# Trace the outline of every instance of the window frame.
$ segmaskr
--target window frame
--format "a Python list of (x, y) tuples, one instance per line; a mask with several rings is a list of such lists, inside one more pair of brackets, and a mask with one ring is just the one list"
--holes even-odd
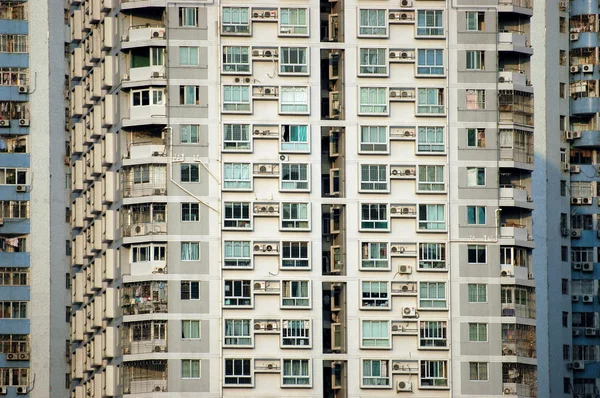
[[(418, 252), (417, 261), (417, 269), (420, 271), (448, 271), (448, 261), (446, 255), (446, 242), (432, 242), (428, 241), (426, 242), (419, 242), (417, 248)], [(432, 250), (426, 248), (433, 245), (437, 247), (432, 248), (438, 256), (438, 258), (432, 258), (434, 257), (423, 259), (422, 256), (425, 253), (431, 253)], [(443, 267), (436, 267), (435, 264), (442, 263), (443, 261)], [(430, 267), (423, 267), (422, 263), (433, 265)]]
[[(294, 46), (283, 46), (279, 48), (279, 75), (284, 76), (310, 76), (310, 47)], [(288, 60), (290, 58), (292, 58), (291, 55), (292, 50), (296, 52), (296, 57), (299, 61), (302, 57), (300, 53), (303, 50), (304, 52), (305, 63), (293, 63), (292, 62), (284, 63), (285, 53), (287, 53)], [(292, 67), (293, 71), (284, 71), (284, 67)], [(301, 70), (297, 71), (295, 69), (299, 67)]]
[[(430, 360), (419, 360), (419, 389), (448, 389), (448, 360), (437, 360), (434, 359)], [(432, 364), (437, 363), (436, 367), (440, 368), (440, 364), (442, 365), (441, 368), (444, 377), (435, 376), (429, 377), (424, 378), (424, 372), (429, 374), (432, 369), (427, 369), (428, 365)], [(435, 380), (446, 380), (442, 385), (435, 385), (439, 383)], [(426, 380), (430, 380), (432, 384), (423, 384), (424, 379)], [(438, 373), (440, 369), (437, 369), (435, 373)]]
[[(223, 85), (222, 93), (223, 97), (222, 109), (221, 113), (246, 114), (251, 114), (253, 110), (253, 103), (251, 94), (250, 85)], [(231, 96), (232, 100), (226, 100), (227, 96)], [(231, 90), (229, 94), (227, 92)]]
[[(222, 191), (253, 191), (253, 167), (251, 163), (239, 162), (223, 162)], [(243, 178), (245, 174), (248, 178)]]
[[(444, 50), (437, 48), (422, 48), (417, 50), (417, 55), (415, 65), (415, 77), (443, 77), (446, 75), (445, 58)], [(430, 59), (430, 52), (433, 52), (433, 59)], [(425, 63), (421, 63), (422, 59)], [(441, 64), (437, 63), (441, 60)], [(433, 63), (429, 63), (429, 61), (433, 61)], [(422, 58), (422, 51), (424, 55)]]
[[(223, 308), (253, 308), (254, 302), (252, 281), (248, 279), (226, 279), (222, 282), (224, 283), (223, 296)], [(231, 294), (227, 295), (227, 286), (229, 283), (231, 286)], [(240, 291), (242, 295), (236, 295), (235, 292), (236, 289), (241, 289)], [(235, 300), (235, 304), (227, 304), (227, 300)], [(248, 290), (248, 296), (244, 295), (244, 290)], [(239, 304), (240, 300), (243, 300), (241, 305)], [(234, 286), (237, 284), (241, 285), (238, 287)]]
[[(180, 301), (197, 301), (201, 300), (201, 282), (194, 280), (180, 280)], [(184, 286), (187, 285), (187, 298), (184, 297)], [(196, 290), (194, 295), (194, 286), (196, 286)]]
[[(252, 206), (251, 202), (231, 201), (222, 203), (224, 207), (223, 212), (223, 230), (253, 230), (253, 217)], [(228, 222), (235, 222), (235, 226), (230, 226), (224, 225)], [(240, 212), (241, 217), (234, 217), (236, 210)], [(231, 212), (231, 217), (227, 219), (227, 212)], [(249, 216), (245, 217), (242, 215), (246, 212)], [(232, 209), (228, 209), (229, 206)], [(236, 209), (237, 206), (240, 209)]]
[(467, 225), (472, 226), (487, 226), (487, 210), (486, 206), (466, 206)]
[[(279, 188), (280, 192), (310, 192), (311, 188), (311, 172), (310, 163), (299, 163), (283, 162), (280, 164), (279, 183)], [(296, 172), (298, 179), (293, 179), (289, 178), (286, 180), (284, 180), (284, 168), (289, 168), (293, 166), (298, 168)], [(284, 187), (284, 184), (295, 184), (296, 186), (300, 185), (305, 184), (305, 187)], [(301, 179), (302, 172), (301, 168), (305, 168), (304, 173), (306, 175), (306, 179)], [(292, 171), (288, 171), (288, 177), (292, 177)]]
[[(180, 143), (186, 145), (199, 144), (200, 140), (200, 130), (199, 125), (195, 124), (181, 124), (180, 127)], [(185, 134), (187, 140), (184, 140), (184, 134)], [(187, 130), (189, 126), (189, 132), (183, 129)], [(190, 138), (187, 138), (188, 133)], [(194, 133), (195, 135), (195, 141), (194, 138)], [(195, 128), (195, 133), (194, 131)]]
[[(180, 181), (183, 183), (200, 183), (200, 168), (198, 164), (192, 163), (180, 163)], [(184, 171), (184, 167), (188, 167), (188, 171)], [(195, 170), (195, 178), (194, 178), (194, 168)], [(184, 175), (187, 177), (184, 179)]]
[[(306, 124), (281, 124), (280, 129), (281, 133), (279, 139), (279, 153), (310, 153), (311, 132), (310, 125)], [(307, 136), (305, 141), (299, 140), (303, 135)]]
[[(249, 124), (239, 123), (241, 124), (233, 123), (223, 123), (222, 140), (222, 152), (253, 152), (253, 147), (252, 126)], [(242, 139), (244, 135), (248, 136), (246, 140)], [(235, 143), (235, 147), (231, 147), (231, 143)], [(238, 140), (234, 139), (236, 138), (241, 138)]]
[[(359, 203), (359, 218), (360, 222), (359, 231), (364, 232), (374, 232), (378, 231), (382, 232), (386, 232), (390, 231), (391, 225), (389, 207), (389, 203)], [(363, 219), (364, 211), (367, 210), (369, 214), (369, 217), (373, 215), (372, 211), (374, 210), (378, 213), (381, 213), (382, 209), (385, 213), (385, 220), (379, 218), (375, 218)], [(381, 224), (381, 228), (376, 228), (377, 224)], [(372, 224), (369, 228), (365, 223)], [(366, 209), (362, 208), (365, 206), (369, 207)], [(377, 209), (374, 209), (373, 206), (377, 206)], [(378, 214), (379, 216), (382, 214)]]
[[(281, 388), (312, 388), (312, 359), (304, 358), (290, 358), (286, 359), (282, 359), (282, 363), (280, 384)], [(293, 370), (293, 365), (295, 361), (299, 361), (302, 369), (302, 363), (306, 362), (306, 375), (302, 374), (298, 375), (291, 374), (286, 376), (286, 362), (290, 362), (290, 370)], [(289, 384), (285, 384), (286, 378), (291, 379), (295, 379), (296, 383)], [(299, 380), (306, 380), (308, 383), (298, 383)]]
[[(179, 46), (179, 67), (200, 67), (199, 60), (200, 59), (199, 52), (199, 46)], [(182, 63), (182, 52), (187, 52), (186, 58), (188, 62), (186, 63)], [(195, 57), (195, 61), (194, 63), (193, 49), (197, 50), (196, 51)]]
[[(253, 244), (251, 241), (235, 240), (223, 240), (223, 269), (253, 269)], [(236, 256), (228, 256), (228, 252), (240, 254)], [(242, 263), (243, 265), (236, 265), (228, 264), (228, 261), (238, 264)], [(243, 253), (247, 250), (248, 255), (244, 257)], [(228, 251), (228, 246), (236, 246), (229, 250)]]
[[(311, 241), (299, 241), (295, 240), (293, 241), (281, 241), (280, 258), (280, 269), (291, 270), (311, 270)], [(291, 255), (294, 251), (298, 253), (298, 257), (290, 256), (286, 257), (284, 253), (288, 250)], [(286, 261), (291, 262), (294, 264), (305, 264), (303, 265), (285, 265)], [(307, 254), (303, 257), (302, 257), (304, 250)]]
[[(389, 70), (388, 49), (379, 47), (360, 47), (358, 50), (358, 77), (385, 77), (389, 76)], [(373, 54), (375, 56), (378, 63), (372, 64), (371, 62)], [(368, 71), (369, 68), (373, 68), (373, 72)], [(375, 51), (375, 54), (371, 53)]]
[[(279, 99), (278, 101), (279, 105), (278, 107), (280, 115), (310, 115), (311, 103), (310, 97), (311, 91), (309, 86), (280, 86)], [(290, 94), (294, 97), (292, 102), (284, 102), (285, 93)], [(306, 97), (306, 102), (300, 103), (296, 97), (302, 92), (303, 92), (302, 96)], [(298, 109), (284, 109), (284, 107), (301, 107)]]
[[(385, 38), (389, 37), (389, 28), (388, 13), (386, 9), (363, 8), (359, 8), (357, 14), (357, 27), (356, 29), (358, 38)], [(381, 17), (383, 17), (383, 25), (363, 25), (363, 12), (369, 13), (374, 12), (382, 15), (377, 15), (377, 23), (381, 22)], [(367, 15), (365, 20), (369, 21), (371, 15)], [(382, 32), (374, 33), (374, 32), (382, 30)], [(367, 31), (370, 30), (370, 33)]]
[(192, 202), (181, 202), (180, 205), (181, 216), (180, 219), (181, 222), (200, 222), (200, 204)]
[[(302, 7), (282, 7), (279, 9), (278, 28), (278, 37), (309, 37), (310, 33), (310, 9)], [(291, 23), (284, 24), (283, 22), (286, 12), (292, 12), (295, 11), (299, 14), (293, 17), (299, 21), (300, 17), (299, 11), (303, 11), (304, 13), (305, 24), (300, 24), (297, 20), (295, 24), (288, 20)], [(288, 32), (284, 32), (283, 29), (287, 29), (288, 28), (291, 30)], [(291, 14), (286, 17), (291, 19)]]
[[(441, 233), (447, 231), (447, 215), (446, 208), (445, 204), (433, 203), (422, 203), (418, 205), (417, 220), (418, 220), (417, 229), (418, 232), (424, 232)], [(439, 213), (439, 207), (443, 208), (443, 220), (429, 220), (429, 211), (432, 206), (436, 206), (436, 212)], [(425, 208), (425, 219), (421, 219), (422, 213), (421, 208)], [(442, 228), (428, 228), (429, 224), (432, 224), (432, 226), (442, 226)], [(437, 213), (436, 217), (439, 215)]]
[[(389, 130), (388, 126), (366, 125), (359, 125), (358, 154), (389, 154), (390, 150), (389, 134)], [(373, 136), (377, 136), (376, 138), (381, 138), (382, 128), (383, 130), (383, 135), (384, 139), (383, 143), (379, 142), (371, 141), (363, 141), (363, 138), (372, 138)], [(369, 145), (373, 147), (385, 145), (385, 149), (379, 150), (371, 150), (365, 149), (364, 145)], [(372, 131), (373, 129), (377, 129), (376, 131)]]
[[(390, 192), (390, 185), (389, 165), (385, 164), (359, 164), (359, 193), (386, 193)], [(376, 167), (376, 176), (378, 179), (371, 179), (373, 170)], [(366, 169), (369, 180), (364, 180), (365, 174), (365, 167)], [(384, 180), (380, 179), (383, 175)], [(370, 186), (374, 188), (369, 188)]]
[[(418, 335), (418, 348), (426, 350), (446, 350), (449, 348), (448, 327), (448, 322), (445, 320), (419, 320), (418, 323), (419, 334)], [(429, 323), (434, 324), (438, 324), (436, 333), (441, 333), (442, 337), (438, 336), (427, 336), (427, 330), (431, 331), (433, 329), (427, 329), (422, 326)], [(436, 345), (435, 341), (443, 341), (445, 345)], [(423, 344), (424, 341), (428, 341), (430, 340), (433, 345)]]
[[(131, 91), (130, 98), (130, 108), (139, 108), (151, 106), (165, 106), (165, 88), (159, 88), (151, 87), (149, 88), (145, 88), (135, 89)], [(148, 104), (144, 105), (143, 102), (143, 92), (148, 92)], [(137, 105), (134, 103), (137, 96), (139, 97), (140, 104)]]
[[(419, 281), (418, 292), (418, 306), (419, 310), (432, 311), (444, 311), (448, 310), (448, 283), (445, 281)], [(436, 297), (429, 297), (429, 293), (431, 293), (431, 287), (435, 287)], [(433, 305), (436, 303), (442, 303), (445, 305), (442, 307)], [(427, 297), (424, 297), (423, 292), (427, 290)], [(443, 297), (438, 296), (440, 292), (443, 292)], [(425, 307), (426, 302), (431, 302)], [(443, 285), (443, 289), (440, 290), (441, 285)], [(429, 286), (434, 285), (436, 286)]]
[[(312, 323), (310, 319), (289, 319), (284, 318), (281, 322), (280, 345), (281, 348), (299, 348), (301, 349), (312, 348)], [(303, 322), (302, 328), (290, 327), (290, 323), (296, 323)], [(289, 344), (292, 341), (298, 342), (302, 341), (307, 343), (305, 344)], [(288, 339), (288, 344), (285, 343)]]
[[(487, 304), (488, 300), (488, 291), (487, 284), (481, 283), (468, 283), (467, 286), (467, 302), (470, 304)], [(482, 286), (485, 290), (485, 294), (484, 301), (481, 301), (482, 290), (481, 292)], [(471, 301), (471, 289), (473, 289), (474, 294), (476, 301)]]
[[(430, 155), (435, 156), (444, 155), (446, 152), (446, 129), (442, 126), (420, 126), (417, 128), (416, 147), (416, 154), (421, 155)], [(441, 136), (441, 143), (439, 140)]]
[[(359, 86), (358, 89), (358, 116), (385, 116), (389, 115), (389, 91), (387, 87), (381, 87)], [(367, 104), (362, 102), (362, 98), (363, 90), (368, 90), (365, 94), (368, 100)], [(383, 102), (375, 102), (378, 101), (383, 93)]]
[[(487, 362), (469, 362), (469, 370), (470, 382), (489, 382), (489, 363)], [(476, 371), (477, 375), (477, 379), (473, 379), (473, 364), (477, 367)], [(481, 378), (482, 376), (482, 371), (481, 366), (485, 364), (485, 379)]]
[[(280, 306), (281, 309), (312, 309), (312, 284), (310, 280), (283, 280), (281, 283)], [(302, 295), (294, 295), (298, 292), (293, 289), (300, 289), (300, 294), (306, 288), (306, 296)], [(299, 283), (301, 285), (294, 285)], [(287, 287), (287, 286), (289, 286), (289, 292)]]
[[(389, 242), (385, 242), (359, 241), (360, 260), (359, 270), (368, 271), (387, 271), (391, 269), (390, 250), (390, 246)], [(386, 245), (383, 249), (385, 253), (385, 260), (381, 257), (370, 257), (373, 253), (372, 245), (378, 245), (377, 251), (380, 256), (382, 253), (382, 249), (381, 245)], [(379, 263), (385, 263), (385, 267), (380, 267), (376, 265)], [(374, 266), (368, 266), (364, 264), (374, 263)], [(367, 256), (364, 256), (366, 252)]]
[[(180, 261), (199, 261), (201, 257), (200, 249), (201, 250), (200, 242), (186, 241), (182, 241), (180, 246)], [(184, 250), (184, 244), (187, 245), (194, 245), (198, 247), (197, 254), (198, 252), (198, 258), (196, 259), (185, 259), (181, 258), (183, 256)]]
[[(179, 7), (179, 26), (186, 28), (193, 28), (199, 26), (199, 7)], [(188, 12), (190, 12), (195, 15), (192, 15), (193, 23), (191, 24), (187, 24)]]
[[(479, 244), (468, 244), (467, 247), (467, 264), (474, 264), (478, 265), (483, 264), (487, 264), (487, 245)], [(473, 250), (475, 258), (472, 258), (471, 253)], [(483, 255), (483, 258), (480, 257)], [(473, 259), (474, 261), (470, 261)]]
[[(282, 202), (280, 209), (280, 219), (279, 221), (280, 231), (311, 231), (311, 207), (310, 203), (304, 202)], [(306, 206), (306, 218), (292, 218), (294, 212), (299, 215), (301, 205)], [(289, 210), (287, 210), (291, 218), (284, 218), (287, 206), (290, 206)], [(287, 226), (283, 223), (292, 223), (292, 226)], [(294, 210), (293, 207), (298, 205), (298, 208)]]
[(485, 50), (465, 50), (465, 71), (485, 71)]
[[(391, 360), (387, 359), (365, 358), (360, 359), (360, 376), (361, 374), (360, 387), (362, 389), (388, 389), (392, 388), (392, 381), (390, 365)], [(378, 361), (379, 375), (377, 376), (373, 376), (373, 365)], [(370, 374), (365, 376), (365, 369), (366, 362), (371, 363), (369, 364)], [(376, 381), (376, 384), (365, 384), (365, 378), (373, 379), (373, 381)], [(382, 366), (385, 366), (386, 371), (382, 372), (381, 371)]]
[[(242, 348), (246, 347), (250, 348), (254, 347), (254, 340), (253, 323), (251, 319), (241, 319), (227, 318), (223, 320), (223, 347), (228, 348)], [(235, 334), (239, 329), (236, 325), (236, 323), (241, 323), (242, 332), (244, 327), (244, 323), (247, 323), (247, 328), (248, 334)], [(231, 330), (234, 334), (228, 335), (228, 322), (233, 322), (233, 328), (229, 330)], [(228, 343), (228, 340), (233, 341), (235, 340), (235, 343)], [(240, 343), (240, 339), (244, 341), (244, 343)]]
[[(222, 48), (222, 74), (249, 75), (253, 73), (253, 64), (251, 56), (251, 50), (249, 46), (235, 45), (224, 45)], [(246, 62), (243, 62), (245, 57)]]
[[(201, 334), (202, 336), (201, 329), (201, 320), (191, 320), (185, 319), (181, 321), (182, 335), (181, 339), (186, 341), (189, 340), (201, 340)], [(194, 324), (196, 324), (197, 322), (197, 331), (198, 337), (183, 337), (185, 333), (184, 334), (184, 329), (189, 329), (189, 335), (193, 334), (191, 332)], [(185, 326), (187, 322), (188, 326)]]
[[(475, 343), (487, 343), (489, 340), (489, 327), (488, 323), (480, 322), (469, 322), (467, 331), (468, 333), (468, 341)], [(482, 333), (482, 326), (483, 330), (484, 336)]]
[[(438, 9), (439, 10), (431, 9), (422, 9), (417, 11), (415, 27), (415, 38), (444, 38), (445, 36), (444, 14), (444, 10)], [(428, 21), (429, 13), (435, 19), (434, 24), (429, 24)], [(421, 20), (421, 15), (424, 14), (423, 20)], [(441, 22), (441, 25), (437, 25), (437, 22)], [(438, 15), (439, 12), (442, 15)]]
[(417, 90), (416, 116), (429, 116), (433, 117), (438, 116), (446, 116), (446, 95), (443, 87), (419, 87)]
[[(360, 280), (360, 310), (391, 310), (391, 302), (392, 298), (390, 288), (390, 283), (386, 281)], [(377, 305), (379, 302), (385, 302), (385, 305)], [(365, 284), (369, 285), (368, 289), (365, 289)], [(373, 303), (373, 305), (368, 305), (369, 301)], [(384, 291), (382, 291), (381, 287), (385, 287)], [(375, 283), (376, 289), (373, 289)]]
[[(467, 177), (466, 187), (474, 188), (481, 187), (486, 187), (487, 177), (486, 167), (466, 167), (466, 179)], [(472, 180), (473, 177), (476, 180)], [(474, 174), (474, 176), (471, 175)]]
[[(444, 165), (434, 164), (422, 164), (417, 166), (417, 186), (416, 193), (439, 194), (446, 193), (446, 171)], [(422, 178), (427, 178), (431, 177), (429, 171), (432, 167), (434, 171), (434, 181), (422, 180)], [(442, 189), (424, 189), (423, 186), (432, 188), (440, 187), (440, 184)], [(441, 182), (439, 179), (441, 175)]]
[[(254, 387), (254, 377), (253, 360), (249, 358), (224, 358), (223, 375), (223, 387)], [(243, 373), (239, 374), (235, 374), (236, 362), (239, 361), (243, 361), (241, 364)], [(229, 375), (227, 374), (228, 366), (228, 361), (231, 361), (231, 368), (233, 371), (233, 373)], [(234, 383), (228, 382), (228, 378), (231, 379), (237, 379), (238, 382)], [(248, 383), (239, 383), (240, 379), (248, 379)], [(246, 366), (248, 370), (247, 375), (245, 371)]]
[[(468, 128), (464, 131), (466, 131), (467, 143), (466, 147), (470, 149), (482, 149), (486, 148), (486, 128)], [(473, 142), (476, 145), (472, 145)]]
[[(249, 36), (252, 34), (252, 27), (251, 16), (249, 7), (222, 7), (221, 14), (221, 35), (226, 36), (230, 35)], [(226, 16), (225, 11), (230, 11), (227, 19)], [(243, 21), (243, 11), (245, 11), (245, 21)], [(234, 14), (231, 13), (232, 10), (235, 10)]]
[[(181, 379), (201, 379), (201, 360), (199, 359), (181, 359)], [(184, 364), (185, 363), (188, 362), (189, 364), (189, 373), (186, 377), (185, 373)], [(197, 362), (197, 377), (195, 374), (193, 364)]]
[[(389, 319), (360, 319), (360, 349), (376, 350), (383, 349), (388, 350), (392, 348), (392, 344), (391, 323)], [(365, 337), (365, 324), (370, 325), (370, 334), (373, 334), (373, 325), (378, 323), (380, 332), (384, 332), (386, 336), (371, 336)], [(365, 344), (365, 340), (373, 341), (374, 345)]]

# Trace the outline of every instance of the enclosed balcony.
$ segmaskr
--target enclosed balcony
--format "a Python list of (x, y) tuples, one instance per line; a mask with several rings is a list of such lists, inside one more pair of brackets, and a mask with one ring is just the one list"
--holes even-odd
[(134, 244), (129, 247), (129, 256), (131, 262), (125, 262), (122, 266), (122, 275), (143, 276), (166, 274), (167, 270), (166, 258), (167, 246), (165, 242), (153, 242), (151, 243)]
[(534, 155), (533, 144), (533, 133), (531, 132), (519, 129), (512, 129), (502, 128), (499, 133), (500, 147), (500, 167), (507, 168), (515, 168), (529, 170), (533, 170)]
[(500, 124), (512, 124), (523, 125), (532, 128), (534, 124), (533, 113), (533, 96), (531, 93), (513, 90), (499, 90), (499, 96), (498, 100)]
[(27, 19), (27, 2), (12, 1), (10, 2), (6, 2), (6, 4), (0, 4), (0, 20), (18, 20), (22, 21)]
[(501, 267), (500, 276), (504, 278), (512, 278), (521, 282), (523, 282), (532, 279), (532, 273), (531, 254), (530, 249), (512, 246), (501, 246), (500, 251), (500, 265)]
[(133, 87), (143, 85), (166, 85), (166, 70), (164, 64), (164, 48), (160, 47), (142, 47), (133, 49), (127, 54), (129, 66), (128, 72), (122, 76), (122, 83), (124, 88)]
[(122, 365), (122, 386), (124, 395), (135, 394), (144, 394), (168, 392), (168, 375), (167, 360), (145, 360), (141, 361), (124, 362)]
[(30, 114), (29, 105), (27, 102), (17, 101), (0, 101), (0, 135), (3, 129), (12, 126), (10, 125), (25, 127), (30, 125)]
[(518, 363), (503, 363), (502, 366), (503, 392), (505, 396), (508, 395), (520, 397), (537, 397), (537, 367), (533, 365), (522, 364)]
[(134, 129), (126, 132), (126, 144), (127, 146), (126, 157), (123, 161), (124, 166), (137, 164), (150, 163), (166, 163), (166, 149), (163, 128), (162, 126), (146, 126)]
[(513, 184), (500, 184), (500, 206), (503, 207), (509, 206), (514, 207), (518, 207), (530, 209), (533, 209), (533, 202), (531, 197), (526, 187), (521, 185)]
[(529, 358), (536, 358), (536, 333), (535, 326), (518, 324), (502, 324), (502, 356), (517, 356)]
[(164, 313), (168, 313), (168, 290), (166, 281), (149, 281), (145, 282), (123, 284), (122, 289), (122, 312), (124, 316), (133, 315)]
[(167, 320), (154, 320), (152, 321), (130, 322), (122, 324), (122, 340), (121, 345), (124, 355), (130, 355), (167, 352)]
[(124, 198), (134, 198), (147, 196), (166, 195), (166, 187), (167, 169), (165, 164), (144, 164), (128, 167), (123, 167), (122, 172), (122, 190)]
[(25, 334), (6, 334), (4, 335), (0, 335), (0, 352), (6, 354), (6, 358), (12, 360), (28, 360), (30, 357), (30, 352), (31, 348), (30, 346), (29, 335)]
[(499, 84), (499, 89), (508, 91), (515, 90), (532, 90), (531, 83), (525, 71), (520, 69), (512, 68), (502, 68), (499, 72), (498, 80)]
[(125, 127), (129, 126), (140, 125), (166, 124), (166, 95), (164, 87), (146, 87), (139, 89), (133, 89), (129, 94), (130, 100), (129, 115), (125, 115), (123, 123)]
[(501, 288), (501, 295), (502, 317), (514, 317), (534, 320), (536, 317), (536, 308), (535, 289), (534, 287), (520, 286), (509, 286), (503, 285)]
[(147, 236), (156, 235), (161, 235), (166, 234), (166, 203), (144, 203), (140, 204), (135, 204), (124, 206), (121, 211), (122, 217), (122, 231), (123, 237)]

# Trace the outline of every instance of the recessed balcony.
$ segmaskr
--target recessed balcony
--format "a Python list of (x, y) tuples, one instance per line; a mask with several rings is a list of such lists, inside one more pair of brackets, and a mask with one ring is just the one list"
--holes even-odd
[(530, 42), (528, 37), (525, 33), (518, 31), (513, 30), (509, 31), (504, 31), (499, 32), (498, 39), (498, 51), (512, 51), (530, 55), (534, 54)]
[(123, 395), (136, 394), (143, 394), (160, 393), (168, 392), (168, 373), (167, 360), (142, 360), (138, 361), (125, 362), (122, 364), (123, 380), (122, 388), (123, 390)]
[(167, 343), (167, 321), (163, 320), (154, 320), (152, 321), (128, 322), (123, 324), (122, 340), (121, 344), (122, 350), (124, 355), (130, 355), (168, 352)]
[(121, 305), (123, 316), (163, 313), (168, 313), (168, 287), (166, 281), (152, 281), (148, 282), (130, 283), (123, 285), (122, 290)]
[(532, 210), (534, 207), (533, 201), (527, 190), (524, 186), (512, 184), (500, 185), (500, 206), (503, 207), (507, 206), (512, 207), (519, 207), (528, 209)]

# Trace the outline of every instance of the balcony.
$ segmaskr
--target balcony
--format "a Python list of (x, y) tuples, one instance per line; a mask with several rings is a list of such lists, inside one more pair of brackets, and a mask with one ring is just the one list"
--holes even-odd
[(123, 324), (122, 341), (121, 345), (124, 355), (131, 355), (167, 352), (167, 321), (155, 321), (132, 322)]
[(143, 203), (124, 206), (122, 209), (122, 231), (123, 237), (133, 237), (153, 235), (162, 235), (166, 234), (166, 203)]
[(520, 286), (511, 286), (501, 285), (502, 317), (514, 317), (535, 320), (536, 316), (535, 287)]
[(144, 164), (136, 166), (123, 168), (123, 178), (121, 186), (122, 193), (124, 198), (135, 198), (149, 196), (162, 196), (166, 195), (166, 165), (149, 164)]
[(149, 24), (132, 26), (128, 29), (128, 35), (123, 38), (122, 47), (123, 49), (147, 46), (166, 46), (166, 26), (163, 24)]
[(597, 112), (600, 105), (600, 98), (596, 96), (580, 97), (575, 97), (570, 99), (570, 109), (572, 115), (580, 115), (593, 114)]
[(121, 9), (124, 10), (140, 8), (157, 7), (166, 7), (166, 0), (121, 0)]
[(30, 253), (26, 252), (20, 252), (8, 251), (5, 249), (2, 251), (0, 251), (0, 264), (5, 267), (30, 267)]
[(24, 3), (12, 2), (14, 3), (4, 4), (0, 5), (0, 20), (17, 20), (22, 21), (27, 20), (27, 13), (26, 4)]
[(504, 90), (517, 90), (524, 91), (533, 92), (532, 86), (527, 76), (524, 71), (516, 69), (503, 69), (499, 71), (498, 79), (499, 85), (499, 89)]
[(527, 358), (536, 358), (536, 335), (535, 326), (515, 324), (502, 324), (502, 356), (517, 356)]
[(504, 395), (511, 395), (519, 397), (537, 397), (537, 366), (517, 363), (503, 363), (502, 365), (503, 391)]
[(515, 222), (509, 221), (510, 222), (501, 223), (500, 234), (500, 239), (505, 240), (505, 242), (501, 242), (506, 245), (513, 245), (526, 247), (530, 248), (534, 248), (533, 239), (531, 233), (528, 226), (524, 224), (519, 224)]
[(131, 315), (137, 315), (163, 313), (168, 313), (168, 290), (166, 281), (154, 281), (150, 282), (145, 282), (125, 284), (122, 289), (122, 312), (124, 316)]
[(503, 207), (507, 206), (512, 207), (517, 207), (526, 208), (532, 210), (534, 207), (532, 199), (527, 190), (524, 186), (512, 184), (505, 184), (500, 186), (500, 206)]
[(499, 4), (498, 11), (501, 13), (515, 13), (522, 14), (528, 16), (533, 16), (533, 0), (499, 0)]
[(147, 360), (143, 361), (123, 362), (123, 378), (122, 383), (124, 395), (135, 394), (146, 394), (153, 393), (168, 392), (168, 372), (166, 360)]
[(161, 65), (152, 66), (131, 68), (130, 68), (128, 74), (122, 76), (122, 88), (129, 88), (138, 86), (161, 85), (166, 85), (166, 76), (165, 67)]
[[(579, 130), (581, 133), (581, 138), (575, 139), (572, 141), (571, 146), (573, 148), (587, 149), (591, 149), (596, 147), (600, 147), (600, 130)], [(575, 126), (574, 130), (576, 131), (579, 129)]]
[(504, 31), (499, 32), (498, 39), (498, 51), (512, 51), (521, 53), (529, 55), (533, 55), (533, 50), (531, 44), (527, 35), (523, 32), (514, 30)]

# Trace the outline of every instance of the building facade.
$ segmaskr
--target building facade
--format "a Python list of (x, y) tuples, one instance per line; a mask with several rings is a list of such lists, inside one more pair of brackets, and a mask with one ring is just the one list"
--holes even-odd
[(70, 92), (72, 191), (72, 253), (71, 396), (210, 396), (385, 397), (395, 394), (434, 397), (537, 395), (536, 306), (532, 256), (533, 89), (531, 83), (531, 3), (526, 0), (401, 0), (393, 4), (384, 0), (291, 0), (248, 4), (235, 0), (164, 1), (71, 0)]

